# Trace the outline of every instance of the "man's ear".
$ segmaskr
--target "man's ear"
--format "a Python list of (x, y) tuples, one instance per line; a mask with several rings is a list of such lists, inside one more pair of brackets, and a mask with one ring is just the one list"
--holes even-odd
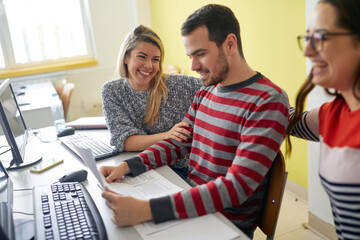
[(230, 33), (227, 37), (224, 42), (224, 47), (229, 54), (231, 55), (237, 52), (238, 52), (237, 39), (235, 35), (235, 34)]

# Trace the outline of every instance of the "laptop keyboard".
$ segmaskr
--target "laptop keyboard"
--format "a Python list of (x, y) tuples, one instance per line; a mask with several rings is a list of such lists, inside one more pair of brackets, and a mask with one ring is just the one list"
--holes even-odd
[(79, 155), (77, 151), (74, 147), (75, 146), (76, 146), (80, 148), (86, 148), (91, 149), (93, 155), (96, 161), (117, 155), (119, 154), (119, 151), (115, 149), (109, 145), (103, 142), (96, 138), (92, 137), (91, 137), (85, 134), (74, 134), (76, 135), (72, 135), (60, 138), (61, 142), (62, 142), (69, 148), (77, 154)]
[(33, 192), (35, 215), (35, 239), (107, 239), (106, 230), (99, 212), (93, 200), (84, 186), (79, 183), (58, 183), (50, 185), (38, 186), (34, 187)]

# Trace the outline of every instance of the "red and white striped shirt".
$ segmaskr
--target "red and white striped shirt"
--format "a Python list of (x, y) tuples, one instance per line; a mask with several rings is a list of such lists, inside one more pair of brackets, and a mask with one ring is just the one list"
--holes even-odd
[(252, 229), (256, 228), (267, 178), (267, 174), (284, 138), (288, 122), (289, 108), (287, 96), (285, 92), (258, 72), (257, 74), (247, 80), (230, 86), (218, 86), (202, 87), (198, 92), (183, 121), (191, 123), (192, 139), (188, 142), (182, 143), (170, 140), (165, 140), (153, 145), (132, 159), (127, 160), (132, 174), (136, 175), (142, 172), (155, 167), (173, 163), (184, 155), (190, 153), (188, 182), (193, 188), (182, 191), (173, 195), (151, 200), (150, 204), (155, 223), (176, 218), (183, 218), (194, 217), (220, 211), (240, 228)]

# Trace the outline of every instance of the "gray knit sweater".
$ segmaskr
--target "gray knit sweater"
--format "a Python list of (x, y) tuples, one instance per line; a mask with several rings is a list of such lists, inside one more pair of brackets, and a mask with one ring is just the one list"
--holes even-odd
[(103, 112), (111, 134), (110, 144), (115, 146), (120, 151), (124, 151), (124, 142), (126, 138), (132, 135), (149, 135), (164, 132), (170, 130), (176, 123), (181, 122), (191, 104), (196, 93), (202, 85), (200, 79), (185, 75), (168, 74), (166, 80), (166, 84), (168, 88), (168, 92), (167, 101), (161, 106), (158, 119), (152, 128), (149, 128), (144, 122), (146, 110), (148, 93), (147, 91), (136, 91), (131, 87), (126, 78), (122, 78), (105, 83), (102, 89)]

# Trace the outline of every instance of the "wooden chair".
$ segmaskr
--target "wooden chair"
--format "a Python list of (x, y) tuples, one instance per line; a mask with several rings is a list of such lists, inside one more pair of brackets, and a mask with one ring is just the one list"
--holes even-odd
[(72, 93), (74, 89), (75, 85), (74, 83), (66, 83), (63, 88), (62, 91), (61, 95), (59, 95), (63, 105), (64, 111), (64, 116), (66, 120), (66, 118), (70, 101)]
[(67, 80), (65, 79), (61, 79), (57, 81), (55, 85), (55, 88), (57, 93), (60, 98), (61, 98), (62, 92), (64, 87), (67, 82)]
[(274, 239), (275, 232), (279, 215), (282, 200), (288, 173), (285, 170), (285, 163), (284, 158), (281, 152), (279, 151), (272, 165), (266, 192), (259, 223), (258, 226), (267, 237), (267, 240), (271, 240)]
[(164, 73), (166, 73), (179, 74), (180, 72), (179, 68), (172, 64), (168, 64), (165, 66)]

